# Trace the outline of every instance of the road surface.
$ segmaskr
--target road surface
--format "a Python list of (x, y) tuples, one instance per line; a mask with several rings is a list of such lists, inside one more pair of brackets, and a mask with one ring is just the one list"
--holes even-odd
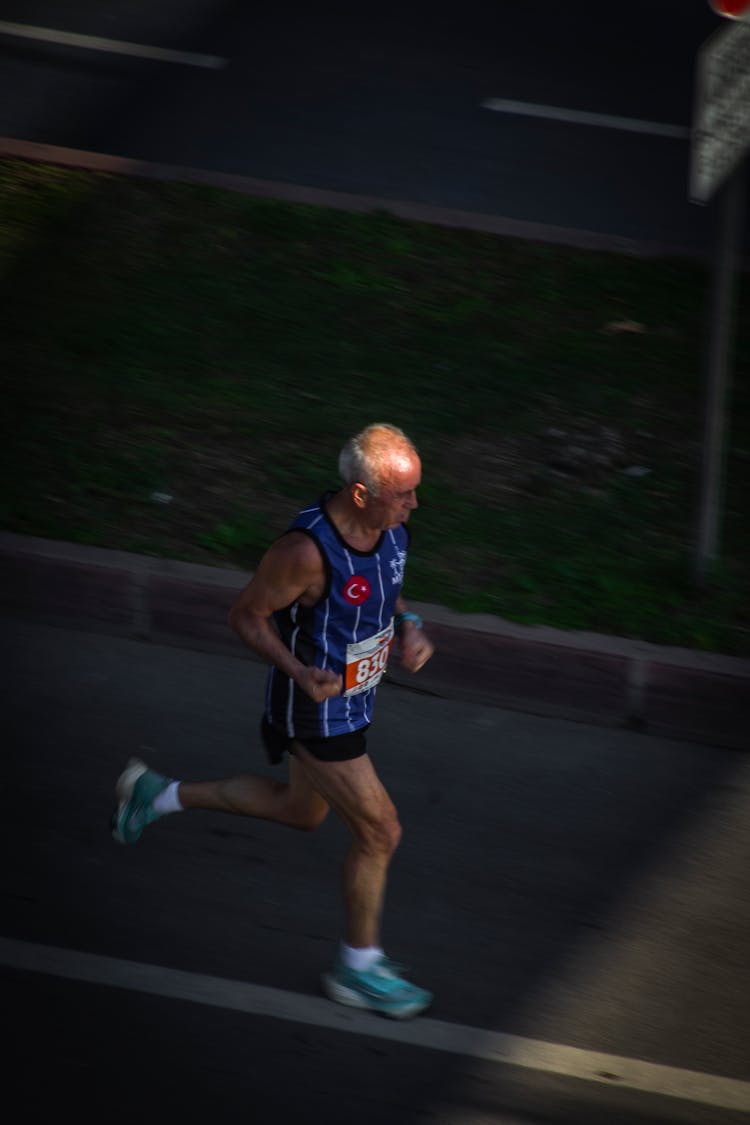
[(135, 848), (120, 848), (108, 835), (113, 782), (129, 753), (139, 753), (165, 773), (192, 778), (264, 767), (255, 734), (264, 670), (254, 661), (8, 620), (3, 629), (8, 663), (2, 824), (6, 834), (0, 961), (10, 1042), (6, 1071), (29, 1113), (69, 1108), (92, 1119), (126, 1120), (146, 1104), (157, 1120), (235, 1119), (251, 1111), (257, 1120), (352, 1122), (693, 1122), (722, 1125), (746, 1120), (750, 1107), (750, 1014), (747, 959), (750, 766), (744, 754), (434, 698), (391, 685), (382, 688), (371, 749), (401, 812), (406, 834), (389, 885), (385, 944), (437, 998), (428, 1016), (403, 1025), (338, 1008), (321, 997), (317, 981), (342, 932), (337, 873), (347, 837), (332, 818), (315, 835), (209, 813), (180, 814), (154, 825)]
[(289, 0), (266, 6), (192, 0), (188, 3), (66, 4), (64, 16), (51, 0), (4, 0), (0, 5), (0, 136), (125, 157), (382, 200), (384, 206), (401, 200), (437, 210), (466, 212), (703, 254), (714, 238), (715, 211), (688, 202), (688, 133), (693, 113), (695, 56), (700, 44), (723, 23), (702, 0), (611, 5), (606, 11), (591, 3), (492, 4), (475, 0), (448, 8), (431, 3), (379, 4), (367, 13), (343, 4), (312, 6)]

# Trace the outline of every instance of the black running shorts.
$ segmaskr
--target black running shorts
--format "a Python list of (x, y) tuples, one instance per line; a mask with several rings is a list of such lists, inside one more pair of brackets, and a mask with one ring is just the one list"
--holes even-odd
[(305, 738), (292, 739), (272, 725), (264, 715), (261, 722), (260, 733), (270, 761), (273, 765), (281, 762), (285, 753), (292, 753), (295, 741), (302, 744), (316, 759), (323, 761), (344, 761), (357, 758), (367, 753), (366, 740), (367, 725), (353, 732), (331, 737)]

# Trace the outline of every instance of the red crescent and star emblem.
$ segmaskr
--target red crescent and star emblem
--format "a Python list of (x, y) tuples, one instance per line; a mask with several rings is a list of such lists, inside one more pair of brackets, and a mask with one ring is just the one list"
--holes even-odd
[(346, 601), (354, 605), (360, 605), (367, 601), (371, 592), (371, 588), (369, 583), (365, 577), (357, 575), (353, 575), (348, 581), (343, 589), (343, 595)]

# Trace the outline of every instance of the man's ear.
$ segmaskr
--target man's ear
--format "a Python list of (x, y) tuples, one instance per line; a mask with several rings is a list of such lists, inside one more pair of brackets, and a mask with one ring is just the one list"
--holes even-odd
[(368, 491), (365, 485), (360, 482), (357, 482), (350, 486), (351, 495), (355, 505), (359, 508), (363, 508), (366, 506), (368, 495)]

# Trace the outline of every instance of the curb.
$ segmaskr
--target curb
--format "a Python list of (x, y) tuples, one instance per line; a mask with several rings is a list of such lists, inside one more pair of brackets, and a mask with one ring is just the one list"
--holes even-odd
[[(484, 614), (461, 614), (443, 607), (409, 601), (424, 619), (437, 652), (415, 679), (395, 665), (387, 677), (390, 683), (424, 694), (608, 726), (630, 727), (647, 733), (730, 749), (748, 749), (747, 717), (750, 700), (750, 660), (584, 632), (569, 632), (542, 626), (523, 626)], [(7, 617), (258, 660), (228, 628), (227, 613), (250, 574), (236, 569), (224, 569), (0, 532), (0, 613)]]
[(414, 201), (358, 194), (205, 169), (159, 163), (2, 136), (0, 140), (0, 157), (12, 158), (140, 179), (203, 185), (250, 196), (351, 212), (384, 212), (405, 220), (457, 229), (466, 229), (510, 238), (641, 258), (670, 257), (703, 261), (707, 255), (705, 250), (605, 233), (427, 204)]

